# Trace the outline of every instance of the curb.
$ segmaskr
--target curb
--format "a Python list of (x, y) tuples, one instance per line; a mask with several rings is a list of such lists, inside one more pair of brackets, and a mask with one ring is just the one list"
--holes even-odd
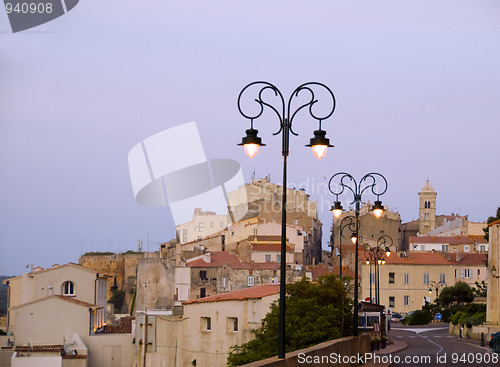
[[(408, 345), (404, 342), (402, 341), (398, 341), (395, 343), (390, 347), (376, 353), (374, 354), (381, 356), (381, 357), (395, 353), (407, 349)], [(369, 362), (371, 363), (364, 364), (363, 367), (388, 367), (392, 366), (393, 362), (385, 363), (381, 363)]]

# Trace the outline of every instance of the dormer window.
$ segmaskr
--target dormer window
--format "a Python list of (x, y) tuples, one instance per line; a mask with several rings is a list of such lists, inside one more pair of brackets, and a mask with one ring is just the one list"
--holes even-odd
[(75, 296), (75, 287), (74, 283), (70, 281), (67, 281), (63, 283), (62, 288), (62, 294), (65, 296)]

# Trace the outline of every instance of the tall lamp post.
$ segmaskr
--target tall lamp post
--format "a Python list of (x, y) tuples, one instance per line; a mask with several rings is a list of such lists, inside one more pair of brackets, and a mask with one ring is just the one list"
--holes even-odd
[[(257, 154), (260, 146), (265, 146), (258, 135), (258, 130), (254, 129), (253, 124), (254, 120), (260, 117), (264, 111), (264, 107), (271, 109), (279, 119), (279, 130), (272, 135), (282, 134), (283, 177), (282, 196), (281, 258), (280, 269), (279, 331), (278, 358), (285, 358), (285, 307), (286, 285), (286, 215), (287, 157), (289, 153), (289, 143), (290, 133), (296, 136), (299, 135), (293, 131), (292, 124), (298, 112), (307, 107), (311, 117), (318, 122), (319, 126), (307, 146), (312, 148), (313, 154), (319, 159), (323, 158), (326, 153), (328, 147), (333, 147), (326, 136), (326, 131), (322, 130), (322, 121), (328, 118), (333, 114), (336, 105), (335, 98), (332, 92), (326, 85), (316, 82), (308, 82), (297, 87), (290, 96), (287, 103), (278, 88), (269, 82), (257, 81), (246, 85), (239, 94), (237, 103), (240, 114), (250, 120), (250, 129), (246, 129), (246, 135), (238, 145), (243, 146), (247, 155), (252, 158)], [(242, 97), (253, 85), (259, 89), (254, 100), (259, 106), (256, 113), (244, 113), (242, 107)], [(314, 110), (318, 101), (315, 97), (315, 89), (323, 89), (327, 91), (332, 103), (326, 114), (319, 115)], [(310, 99), (293, 109), (292, 102), (302, 92), (308, 93)], [(275, 97), (279, 97), (279, 104), (277, 108), (265, 100), (264, 96), (268, 91), (273, 92)]]
[[(387, 181), (384, 176), (378, 173), (368, 173), (359, 180), (359, 184), (350, 173), (340, 172), (335, 174), (330, 178), (328, 186), (329, 190), (336, 198), (331, 210), (337, 219), (342, 215), (343, 208), (338, 198), (345, 192), (349, 192), (353, 195), (353, 199), (349, 204), (355, 204), (355, 214), (356, 220), (359, 224), (359, 219), (360, 204), (365, 203), (362, 200), (363, 194), (369, 189), (377, 198), (372, 208), (374, 214), (376, 218), (380, 218), (384, 210), (380, 198), (387, 190)], [(356, 240), (355, 245), (355, 273), (354, 296), (354, 316), (353, 335), (358, 336), (358, 317), (357, 313), (359, 293), (359, 260), (358, 256), (359, 242), (359, 225), (357, 225), (355, 236)], [(378, 185), (377, 181), (383, 181), (382, 190), (378, 190)]]

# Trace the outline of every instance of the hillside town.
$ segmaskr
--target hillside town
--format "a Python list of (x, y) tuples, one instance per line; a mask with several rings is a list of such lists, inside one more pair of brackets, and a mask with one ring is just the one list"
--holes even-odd
[[(359, 208), (357, 243), (352, 242), (352, 228), (345, 224), (355, 213), (355, 209), (344, 211), (330, 223), (320, 223), (316, 204), (304, 190), (287, 188), (287, 220), (282, 229), (281, 214), (283, 187), (272, 182), (267, 178), (255, 179), (229, 194), (229, 215), (218, 214), (207, 208), (196, 208), (190, 221), (176, 226), (177, 238), (161, 243), (155, 251), (145, 253), (140, 242), (137, 249), (123, 253), (96, 252), (83, 254), (77, 261), (45, 268), (31, 265), (28, 272), (2, 281), (7, 290), (7, 308), (2, 323), (0, 366), (55, 366), (74, 367), (93, 366), (118, 367), (195, 366), (225, 366), (232, 347), (249, 342), (280, 295), (280, 280), (293, 284), (305, 279), (313, 283), (331, 273), (344, 281), (348, 297), (354, 297), (355, 274), (359, 274), (359, 310), (368, 310), (384, 323), (395, 314), (405, 316), (437, 301), (440, 290), (464, 282), (473, 288), (484, 283), (487, 290), (473, 301), (486, 305), (486, 321), (467, 329), (468, 337), (474, 339), (500, 330), (500, 219), (490, 223), (469, 221), (467, 215), (438, 214), (439, 204), (437, 193), (428, 180), (418, 194), (418, 205), (415, 209), (415, 220), (403, 224), (398, 213), (385, 206), (379, 219), (373, 216), (371, 203), (367, 202)], [(326, 232), (330, 239), (330, 249), (322, 250), (322, 235)], [(281, 274), (282, 254), (285, 254), (286, 274)], [(286, 234), (285, 252), (281, 248), (282, 232)]]

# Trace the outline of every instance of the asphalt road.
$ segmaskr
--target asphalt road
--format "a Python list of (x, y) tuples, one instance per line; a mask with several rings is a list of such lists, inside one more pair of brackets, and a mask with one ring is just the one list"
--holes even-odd
[(392, 323), (389, 337), (395, 340), (398, 339), (404, 341), (408, 346), (406, 349), (388, 356), (392, 358), (393, 366), (403, 366), (407, 367), (416, 366), (437, 366), (441, 367), (456, 366), (475, 366), (479, 367), (488, 366), (500, 366), (500, 354), (493, 354), (491, 349), (486, 345), (486, 347), (481, 347), (478, 341), (474, 341), (465, 339), (460, 340), (455, 336), (448, 334), (448, 324), (440, 323), (421, 326), (407, 326), (400, 323)]

